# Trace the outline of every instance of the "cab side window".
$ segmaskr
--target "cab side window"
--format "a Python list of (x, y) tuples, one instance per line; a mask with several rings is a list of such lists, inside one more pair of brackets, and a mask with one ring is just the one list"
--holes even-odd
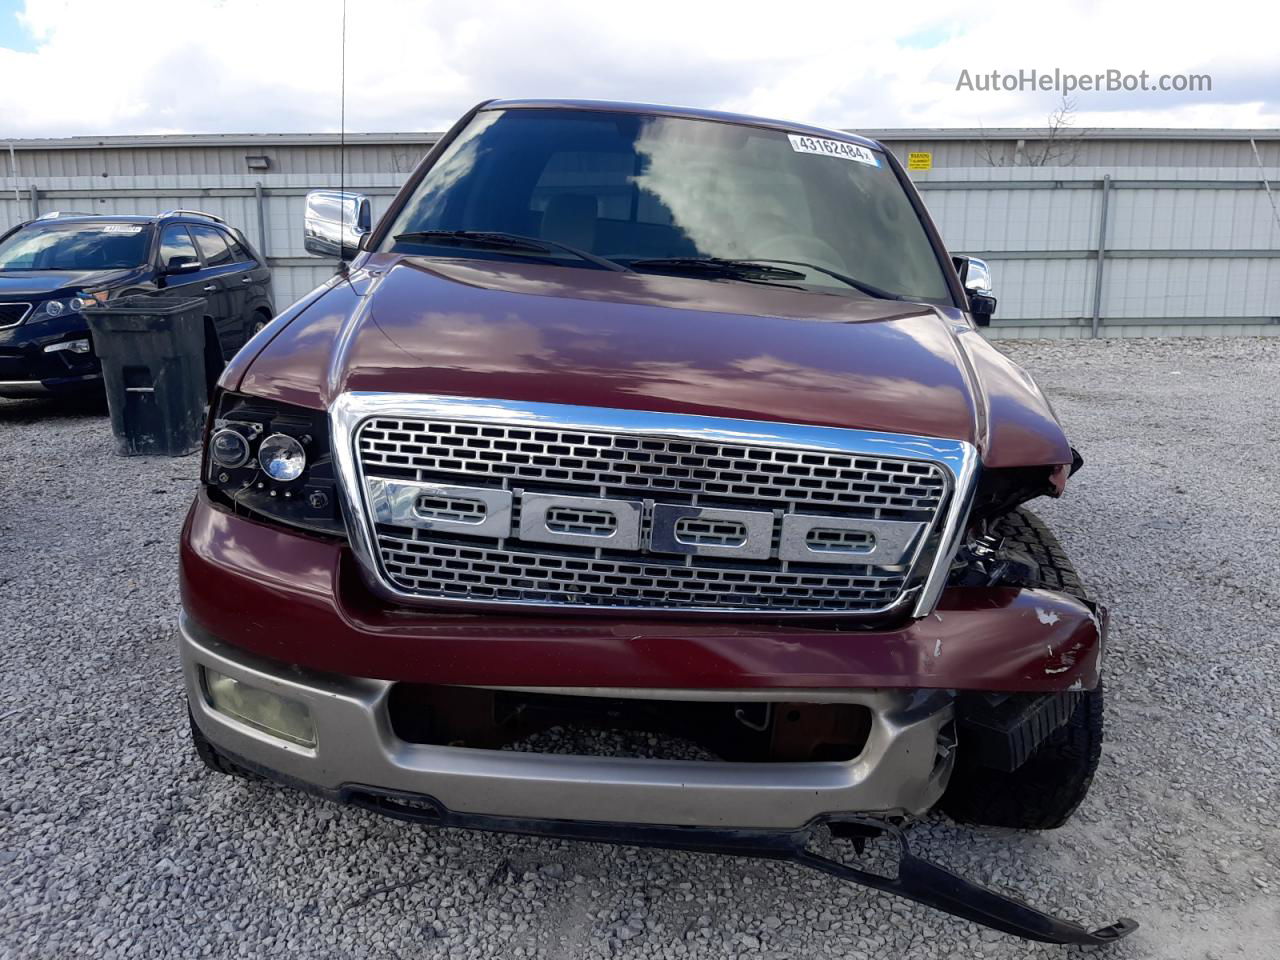
[(189, 228), (205, 260), (207, 266), (215, 267), (233, 263), (233, 255), (220, 231), (212, 227), (200, 225), (190, 225)]
[(242, 244), (232, 235), (225, 232), (221, 232), (223, 238), (228, 245), (231, 251), (233, 261), (239, 263), (254, 262), (254, 257), (249, 251), (246, 246)]
[(185, 226), (178, 224), (172, 224), (165, 227), (160, 237), (160, 265), (167, 267), (175, 257), (199, 259), (197, 250)]

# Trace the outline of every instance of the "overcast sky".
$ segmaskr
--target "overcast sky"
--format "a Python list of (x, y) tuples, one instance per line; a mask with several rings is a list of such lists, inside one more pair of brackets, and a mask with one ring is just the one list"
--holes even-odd
[[(562, 97), (640, 100), (735, 110), (843, 128), (983, 126), (1042, 126), (1061, 95), (1052, 91), (986, 92), (955, 89), (963, 73), (1030, 70), (1091, 73), (1209, 74), (1212, 92), (1082, 92), (1077, 95), (1077, 126), (1280, 127), (1280, 5), (1260, 2), (1125, 4), (1070, 0), (1044, 2), (779, 2), (508, 0), (348, 0), (347, 127), (354, 132), (442, 130), (474, 102), (489, 97)], [(182, 132), (332, 131), (337, 129), (341, 0), (0, 0), (0, 138)]]

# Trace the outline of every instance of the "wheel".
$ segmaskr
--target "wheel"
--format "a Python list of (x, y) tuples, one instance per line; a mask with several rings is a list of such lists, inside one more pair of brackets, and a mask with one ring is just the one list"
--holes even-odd
[(1057, 828), (1063, 825), (1087, 795), (1100, 757), (1103, 738), (1103, 691), (1101, 686), (1095, 690), (1084, 693), (1067, 723), (1051, 734), (1021, 767), (1011, 773), (987, 768), (966, 760), (963, 743), (959, 744), (952, 776), (941, 802), (942, 809), (956, 821), (991, 826), (1040, 830)]
[(1008, 513), (992, 523), (991, 533), (1004, 539), (1003, 549), (1028, 560), (1029, 575), (1017, 578), (1015, 585), (1045, 589), (1063, 593), (1085, 600), (1090, 599), (1086, 588), (1056, 537), (1036, 515), (1020, 507)]
[[(972, 756), (965, 756), (963, 740), (959, 743), (953, 772), (940, 807), (956, 820), (981, 825), (1027, 829), (1052, 829), (1063, 825), (1087, 795), (1100, 759), (1104, 728), (1104, 695), (1101, 683), (1096, 690), (1083, 692), (1066, 723), (1048, 736), (1022, 766), (1011, 772), (981, 766)], [(1047, 589), (1088, 600), (1087, 591), (1056, 538), (1037, 516), (1024, 509), (1015, 510), (995, 521), (992, 532), (1005, 539), (1005, 547), (1025, 561), (1017, 585)]]
[(217, 773), (252, 780), (261, 779), (254, 774), (246, 770), (220, 753), (201, 731), (189, 709), (188, 714), (191, 735), (196, 754), (207, 768)]
[(262, 309), (258, 309), (247, 318), (245, 325), (245, 343), (267, 326), (271, 321), (272, 317), (270, 313)]

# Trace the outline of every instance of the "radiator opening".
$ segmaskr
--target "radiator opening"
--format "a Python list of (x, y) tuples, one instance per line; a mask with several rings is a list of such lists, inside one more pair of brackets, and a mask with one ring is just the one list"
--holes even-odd
[(790, 762), (849, 761), (858, 756), (865, 746), (871, 722), (870, 709), (858, 704), (832, 703), (694, 701), (591, 697), (401, 683), (394, 686), (388, 701), (389, 720), (396, 737), (411, 743), (560, 755), (746, 762)]

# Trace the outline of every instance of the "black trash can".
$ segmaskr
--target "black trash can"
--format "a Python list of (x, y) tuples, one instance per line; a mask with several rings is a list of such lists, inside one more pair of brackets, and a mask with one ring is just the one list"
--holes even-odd
[(83, 310), (92, 335), (95, 353), (100, 357), (117, 454), (181, 456), (200, 449), (208, 394), (205, 351), (204, 299), (139, 295), (123, 297)]

